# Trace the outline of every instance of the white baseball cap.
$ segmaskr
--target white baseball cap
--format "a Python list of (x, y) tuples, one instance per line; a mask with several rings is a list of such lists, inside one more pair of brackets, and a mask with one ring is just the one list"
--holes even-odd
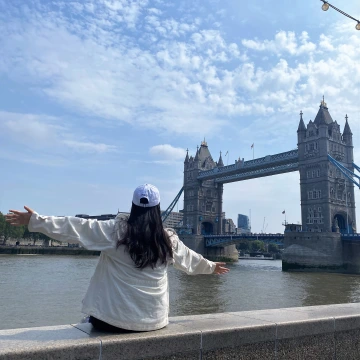
[[(160, 194), (158, 189), (154, 186), (150, 184), (144, 184), (137, 187), (134, 192), (132, 201), (135, 205), (143, 207), (153, 207), (159, 205), (160, 201)], [(149, 203), (141, 203), (140, 200), (143, 199), (147, 199)]]

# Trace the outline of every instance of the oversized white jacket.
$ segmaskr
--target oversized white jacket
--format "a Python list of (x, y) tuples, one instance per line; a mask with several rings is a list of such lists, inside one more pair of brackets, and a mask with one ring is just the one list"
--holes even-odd
[[(116, 249), (117, 239), (122, 238), (126, 223), (121, 218), (105, 221), (90, 220), (73, 217), (63, 217), (43, 216), (33, 212), (29, 224), (29, 231), (43, 233), (56, 240), (72, 243), (78, 243), (87, 249), (101, 251), (100, 258), (83, 301), (82, 312), (119, 328), (138, 331), (147, 331), (159, 329), (168, 324), (169, 296), (167, 265), (162, 265), (155, 268), (147, 267), (143, 269), (138, 269), (123, 245)], [(192, 275), (199, 274), (212, 274), (215, 268), (215, 263), (204, 258), (184, 245), (173, 231), (167, 228), (173, 247), (173, 258), (169, 259), (168, 263), (173, 263), (174, 267)]]

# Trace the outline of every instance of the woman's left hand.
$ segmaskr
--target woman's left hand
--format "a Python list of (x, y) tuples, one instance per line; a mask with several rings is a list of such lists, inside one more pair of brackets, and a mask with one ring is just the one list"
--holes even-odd
[(214, 271), (213, 274), (224, 274), (230, 272), (228, 271), (230, 270), (222, 265), (226, 265), (226, 263), (224, 262), (215, 262), (216, 266)]
[(34, 210), (26, 206), (24, 206), (26, 212), (22, 212), (15, 210), (9, 210), (9, 214), (5, 215), (5, 220), (12, 225), (16, 226), (27, 225), (28, 225), (32, 214), (34, 213)]

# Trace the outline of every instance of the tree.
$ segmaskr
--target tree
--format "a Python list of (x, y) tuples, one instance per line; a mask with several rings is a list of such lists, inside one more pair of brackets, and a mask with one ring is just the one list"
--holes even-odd
[(4, 236), (6, 221), (5, 223), (5, 218), (3, 214), (0, 211), (0, 239)]
[(19, 239), (23, 238), (23, 235), (25, 230), (25, 226), (11, 226), (10, 224), (10, 237), (14, 239)]
[(5, 216), (0, 212), (0, 238), (2, 238), (2, 245), (6, 245), (7, 240), (10, 238), (18, 239), (22, 238), (25, 230), (25, 226), (13, 226), (6, 222), (5, 220)]
[(242, 241), (236, 245), (237, 249), (243, 251), (248, 251), (249, 249), (249, 241), (245, 240), (243, 241)]
[(257, 240), (255, 240), (251, 242), (251, 251), (256, 252), (260, 251), (264, 251), (265, 249), (265, 245), (263, 241)]
[(271, 253), (277, 253), (279, 252), (279, 248), (277, 244), (270, 243), (269, 245), (268, 243), (268, 252)]

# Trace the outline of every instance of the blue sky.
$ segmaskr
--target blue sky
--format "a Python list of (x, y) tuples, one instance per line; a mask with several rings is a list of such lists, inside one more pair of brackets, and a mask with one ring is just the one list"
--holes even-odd
[[(161, 191), (163, 209), (168, 206), (182, 186), (185, 148), (193, 155), (204, 136), (215, 161), (221, 152), (230, 154), (223, 161), (232, 163), (239, 158), (252, 159), (251, 143), (255, 143), (255, 157), (291, 150), (297, 147), (296, 133), (301, 109), (306, 123), (315, 117), (323, 94), (333, 118), (343, 127), (345, 114), (349, 115), (349, 123), (354, 135), (355, 161), (360, 162), (360, 67), (358, 52), (360, 45), (360, 32), (355, 30), (355, 23), (331, 9), (324, 13), (318, 0), (241, 1), (85, 0), (80, 1), (0, 0), (0, 158), (2, 175), (0, 179), (0, 210), (5, 212), (10, 208), (19, 208), (26, 204), (43, 214), (63, 215), (111, 213), (130, 210), (132, 190), (142, 182), (154, 183)], [(288, 221), (300, 221), (300, 193), (298, 172), (224, 185), (224, 211), (235, 221), (238, 213), (252, 214), (253, 231), (280, 232), (284, 218), (281, 213), (285, 208)], [(333, 3), (356, 18), (360, 18), (360, 5), (358, 1), (344, 3), (334, 0)], [(177, 209), (183, 209), (181, 200)]]

